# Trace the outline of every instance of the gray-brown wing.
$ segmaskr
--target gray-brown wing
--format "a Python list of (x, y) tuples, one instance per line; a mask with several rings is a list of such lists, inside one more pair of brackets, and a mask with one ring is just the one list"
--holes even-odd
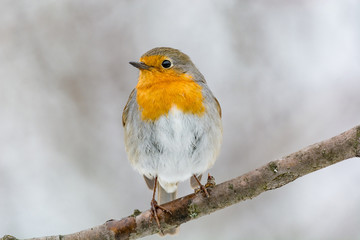
[(217, 105), (217, 109), (219, 113), (220, 117), (222, 117), (222, 114), (221, 107), (217, 99), (216, 98), (215, 96), (214, 99)]
[(124, 127), (125, 125), (127, 120), (129, 109), (129, 105), (130, 101), (132, 101), (135, 96), (134, 96), (136, 92), (135, 90), (137, 89), (133, 89), (131, 93), (130, 94), (129, 98), (124, 108), (122, 118), (122, 123)]

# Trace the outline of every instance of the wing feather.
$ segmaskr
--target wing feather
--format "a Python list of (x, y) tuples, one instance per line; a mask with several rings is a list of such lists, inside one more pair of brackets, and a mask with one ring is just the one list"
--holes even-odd
[(130, 102), (133, 98), (135, 93), (135, 89), (134, 88), (130, 94), (129, 98), (124, 108), (122, 117), (122, 121), (123, 127), (125, 126), (127, 119), (129, 111), (129, 104)]

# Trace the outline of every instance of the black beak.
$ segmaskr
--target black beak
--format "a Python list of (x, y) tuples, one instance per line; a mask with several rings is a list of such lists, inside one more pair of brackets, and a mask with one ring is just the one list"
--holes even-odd
[(142, 62), (129, 62), (131, 65), (141, 70), (147, 70), (151, 67)]

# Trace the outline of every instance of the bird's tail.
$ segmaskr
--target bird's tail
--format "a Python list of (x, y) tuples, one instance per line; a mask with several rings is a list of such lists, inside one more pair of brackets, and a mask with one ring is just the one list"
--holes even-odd
[[(164, 188), (159, 184), (158, 185), (158, 204), (160, 205), (171, 201), (177, 198), (176, 197), (177, 190), (172, 193), (170, 193), (166, 192)], [(179, 227), (178, 227), (164, 231), (164, 235), (169, 234), (173, 235), (179, 232)]]

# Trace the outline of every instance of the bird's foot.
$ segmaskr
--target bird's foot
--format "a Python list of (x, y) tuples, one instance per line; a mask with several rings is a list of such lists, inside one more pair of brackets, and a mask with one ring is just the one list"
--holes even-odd
[(201, 184), (200, 180), (195, 176), (197, 175), (193, 175), (199, 186), (199, 188), (195, 189), (195, 193), (197, 193), (201, 191), (204, 193), (205, 193), (206, 197), (209, 198), (210, 196), (208, 192), (207, 187), (213, 186), (214, 185), (209, 185), (209, 178), (212, 177), (214, 179), (213, 177), (209, 175), (208, 177), (207, 184), (205, 186)]
[(205, 188), (211, 188), (215, 187), (216, 184), (215, 179), (214, 177), (209, 174), (208, 173), (207, 183), (205, 184)]
[(151, 211), (154, 218), (156, 222), (161, 233), (164, 235), (164, 233), (162, 229), (161, 228), (159, 218), (157, 212), (158, 208), (159, 209), (163, 211), (172, 215), (171, 211), (159, 205), (155, 199), (152, 199), (151, 202)]

